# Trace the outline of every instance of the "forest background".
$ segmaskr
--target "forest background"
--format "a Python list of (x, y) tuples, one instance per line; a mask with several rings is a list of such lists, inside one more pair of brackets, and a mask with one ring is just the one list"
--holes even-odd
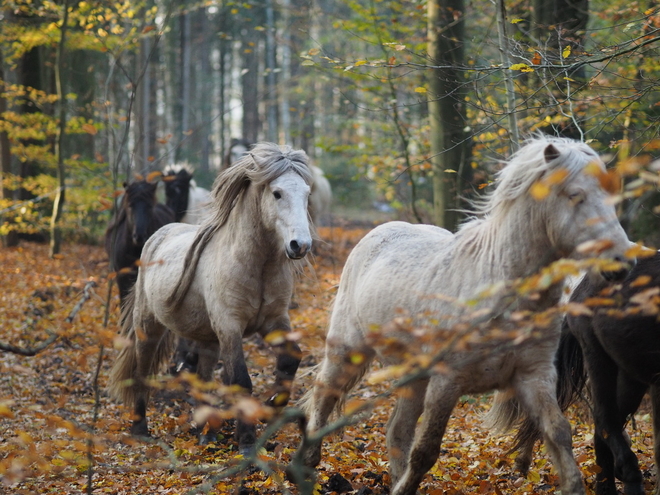
[[(521, 0), (331, 1), (319, 0), (94, 2), (96, 1), (0, 1), (0, 157), (1, 172), (0, 231), (5, 247), (16, 246), (22, 238), (50, 241), (49, 252), (11, 251), (12, 274), (24, 281), (10, 286), (37, 291), (42, 280), (25, 278), (26, 269), (50, 256), (62, 272), (45, 276), (58, 291), (41, 302), (56, 298), (62, 303), (45, 321), (64, 320), (71, 307), (70, 288), (89, 290), (85, 276), (64, 263), (62, 243), (76, 245), (73, 256), (97, 260), (102, 254), (92, 246), (100, 241), (124, 182), (184, 161), (194, 169), (197, 184), (210, 187), (234, 138), (273, 141), (304, 149), (329, 177), (334, 191), (334, 217), (372, 222), (386, 216), (433, 223), (455, 230), (469, 199), (491, 186), (501, 161), (514, 151), (525, 136), (538, 131), (583, 139), (606, 157), (614, 175), (623, 179), (618, 200), (622, 222), (633, 240), (660, 246), (658, 176), (660, 99), (659, 80), (660, 9), (655, 1)], [(94, 452), (104, 441), (70, 421), (78, 413), (61, 411), (38, 419), (72, 442), (46, 447), (19, 434), (12, 447), (34, 449), (34, 457), (21, 457), (12, 448), (1, 467), (6, 483), (18, 483), (37, 475), (53, 481), (66, 469), (88, 470), (95, 466)], [(111, 342), (113, 319), (96, 306), (82, 320), (96, 329), (91, 337), (72, 327), (60, 331), (66, 345), (87, 350), (78, 357), (85, 381), (96, 376), (87, 361)], [(322, 233), (330, 242), (327, 273), (320, 270), (321, 285), (333, 286), (354, 234), (337, 229)], [(5, 337), (28, 347), (49, 333), (19, 322)], [(298, 323), (318, 327), (318, 341), (324, 325), (316, 314), (302, 312)], [(0, 416), (14, 421), (18, 416), (14, 401), (0, 402)], [(11, 312), (33, 303), (17, 293), (7, 298)], [(174, 450), (197, 463), (191, 440)], [(325, 292), (308, 307), (327, 311), (330, 298)], [(365, 471), (383, 477), (380, 457)], [(92, 405), (86, 415), (99, 411), (92, 390), (84, 389)], [(5, 321), (23, 321), (27, 316), (20, 312)], [(60, 363), (68, 358), (49, 356), (49, 365)], [(6, 370), (21, 369), (19, 356)], [(546, 473), (540, 483), (552, 484), (552, 475)], [(187, 481), (181, 469), (176, 486)]]

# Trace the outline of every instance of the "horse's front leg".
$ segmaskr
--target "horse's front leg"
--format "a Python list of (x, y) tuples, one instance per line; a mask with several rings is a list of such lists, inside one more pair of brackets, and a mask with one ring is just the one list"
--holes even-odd
[(602, 469), (596, 476), (596, 494), (601, 495), (615, 495), (617, 491), (615, 483), (615, 475), (623, 482), (626, 495), (644, 495), (642, 476), (636, 456), (632, 451), (624, 429), (627, 414), (635, 411), (644, 393), (646, 387), (638, 384), (626, 378), (620, 371), (616, 363), (611, 359), (593, 333), (583, 332), (579, 337), (581, 346), (585, 351), (585, 363), (590, 380), (594, 418), (594, 447), (597, 465)]
[[(247, 394), (252, 394), (252, 384), (246, 364), (242, 346), (242, 332), (227, 332), (219, 336), (220, 342), (220, 347), (223, 363), (223, 379), (226, 385), (235, 385), (239, 387)], [(239, 452), (245, 455), (250, 452), (256, 440), (256, 426), (254, 422), (246, 419), (239, 415), (236, 419), (236, 431), (235, 435), (238, 441), (239, 447)], [(201, 353), (198, 365), (198, 373), (201, 373), (202, 361)]]

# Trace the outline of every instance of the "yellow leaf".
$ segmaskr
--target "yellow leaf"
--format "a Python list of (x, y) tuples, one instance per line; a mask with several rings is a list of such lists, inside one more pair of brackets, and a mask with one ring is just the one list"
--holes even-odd
[(550, 187), (546, 183), (542, 182), (535, 182), (530, 188), (530, 194), (535, 200), (539, 201), (545, 199), (550, 193)]
[(321, 52), (320, 51), (318, 48), (313, 48), (308, 51), (308, 55), (313, 56), (314, 56)]
[(313, 61), (311, 60), (305, 60), (300, 64), (303, 66), (311, 66), (315, 65)]
[(628, 249), (625, 253), (626, 258), (632, 259), (635, 258), (640, 258), (651, 257), (656, 254), (656, 250), (648, 248), (642, 245), (638, 244), (634, 244), (633, 246)]
[(509, 67), (510, 70), (517, 70), (523, 72), (532, 72), (535, 70), (534, 69), (523, 63), (518, 63), (520, 64), (514, 64)]
[(360, 60), (356, 62), (354, 66), (357, 67), (367, 64), (367, 61), (365, 60)]
[(516, 24), (520, 22), (522, 22), (525, 20), (521, 18), (517, 18), (512, 20), (511, 21), (512, 24)]
[(562, 56), (563, 58), (567, 58), (570, 56), (571, 52), (571, 46), (569, 45), (565, 47), (562, 52)]
[(8, 401), (4, 401), (6, 402), (0, 403), (0, 417), (7, 418), (11, 419), (14, 418), (14, 414), (9, 407), (10, 405)]
[(424, 87), (416, 87), (414, 91), (417, 93), (427, 93), (427, 89)]
[(547, 185), (551, 186), (556, 185), (563, 183), (566, 178), (570, 175), (568, 170), (564, 168), (560, 168), (548, 176), (544, 181)]

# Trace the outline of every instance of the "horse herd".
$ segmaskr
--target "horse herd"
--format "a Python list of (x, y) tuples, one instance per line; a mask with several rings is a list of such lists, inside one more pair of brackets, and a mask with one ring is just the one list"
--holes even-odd
[[(588, 382), (594, 411), (598, 495), (616, 494), (615, 477), (622, 481), (626, 495), (644, 493), (642, 475), (624, 429), (628, 416), (635, 412), (649, 387), (653, 404), (656, 462), (660, 453), (657, 382), (660, 370), (657, 307), (660, 292), (660, 255), (630, 260), (634, 250), (618, 220), (606, 186), (604, 163), (588, 145), (568, 139), (536, 135), (515, 153), (498, 174), (497, 187), (475, 204), (474, 216), (455, 233), (434, 226), (392, 222), (376, 227), (356, 245), (345, 264), (330, 319), (323, 358), (316, 371), (314, 386), (299, 403), (307, 415), (306, 435), (324, 430), (333, 412), (368, 371), (373, 360), (409, 367), (388, 424), (387, 441), (393, 495), (415, 494), (423, 478), (437, 461), (449, 416), (461, 395), (496, 391), (488, 420), (503, 429), (522, 422), (516, 441), (518, 469), (527, 472), (536, 440), (542, 437), (559, 475), (562, 495), (586, 493), (582, 477), (572, 453), (571, 427), (562, 412)], [(172, 211), (161, 215), (154, 199), (139, 208), (151, 209), (153, 219), (137, 233), (140, 214), (130, 209), (153, 189), (150, 185), (127, 185), (122, 210), (107, 231), (115, 268), (140, 259), (138, 274), (118, 272), (123, 312), (121, 330), (126, 342), (111, 370), (109, 392), (134, 410), (133, 435), (149, 435), (147, 423), (148, 381), (172, 356), (177, 338), (191, 341), (196, 355), (195, 369), (201, 378), (210, 381), (220, 354), (223, 360), (223, 381), (250, 394), (253, 388), (243, 354), (242, 340), (249, 335), (282, 332), (285, 337), (271, 340), (277, 357), (272, 405), (285, 406), (302, 354), (294, 338), (286, 338), (291, 327), (288, 311), (297, 266), (312, 248), (313, 191), (318, 177), (303, 151), (261, 142), (218, 175), (199, 224), (172, 223), (189, 215), (193, 188), (185, 188), (185, 170), (164, 177)], [(571, 297), (571, 304), (583, 304), (580, 314), (562, 314), (562, 258), (586, 258), (579, 267), (591, 267)], [(249, 453), (256, 440), (256, 425), (238, 411), (236, 431), (240, 452)], [(303, 442), (299, 454), (308, 467), (319, 465), (322, 445)], [(186, 204), (180, 191), (190, 194)]]

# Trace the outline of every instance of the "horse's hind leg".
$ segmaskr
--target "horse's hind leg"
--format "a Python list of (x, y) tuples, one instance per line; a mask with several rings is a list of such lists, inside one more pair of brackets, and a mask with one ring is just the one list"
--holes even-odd
[[(324, 427), (327, 423), (328, 419), (338, 404), (355, 385), (364, 374), (374, 356), (373, 350), (366, 348), (360, 351), (343, 346), (335, 346), (329, 339), (326, 343), (325, 357), (322, 362), (313, 387), (304, 400), (303, 408), (308, 414), (307, 433), (313, 433)], [(312, 467), (317, 466), (321, 459), (321, 441), (316, 444), (308, 447), (303, 456), (305, 465)]]
[(154, 373), (157, 366), (156, 360), (158, 357), (158, 349), (161, 344), (167, 329), (152, 318), (142, 321), (142, 330), (136, 337), (136, 355), (137, 365), (134, 380), (135, 399), (133, 423), (131, 427), (131, 434), (137, 436), (149, 436), (146, 412), (150, 391), (146, 381), (149, 376)]
[(424, 398), (429, 380), (425, 379), (416, 381), (401, 390), (394, 409), (387, 426), (387, 443), (390, 467), (390, 474), (393, 486), (403, 475), (414, 437), (417, 422), (424, 409)]
[(573, 456), (570, 424), (563, 414), (557, 402), (555, 379), (548, 379), (548, 376), (554, 377), (554, 366), (550, 362), (547, 369), (540, 370), (533, 376), (525, 375), (522, 380), (516, 380), (515, 388), (518, 399), (527, 412), (530, 418), (539, 426), (549, 452), (560, 476), (561, 491), (563, 495), (580, 495), (585, 493), (582, 477)]
[[(427, 387), (424, 401), (422, 422), (414, 435), (414, 441), (410, 449), (404, 471), (396, 479), (392, 476), (392, 495), (415, 495), (424, 475), (433, 467), (440, 453), (441, 444), (450, 415), (460, 395), (460, 390), (444, 377), (436, 376), (431, 378)], [(407, 409), (414, 414), (418, 406), (411, 404), (409, 408), (404, 408), (403, 412)], [(393, 433), (392, 428), (388, 431), (388, 444), (392, 443), (389, 438)], [(409, 401), (409, 399), (400, 397), (399, 401)], [(413, 396), (413, 401), (421, 398)]]

